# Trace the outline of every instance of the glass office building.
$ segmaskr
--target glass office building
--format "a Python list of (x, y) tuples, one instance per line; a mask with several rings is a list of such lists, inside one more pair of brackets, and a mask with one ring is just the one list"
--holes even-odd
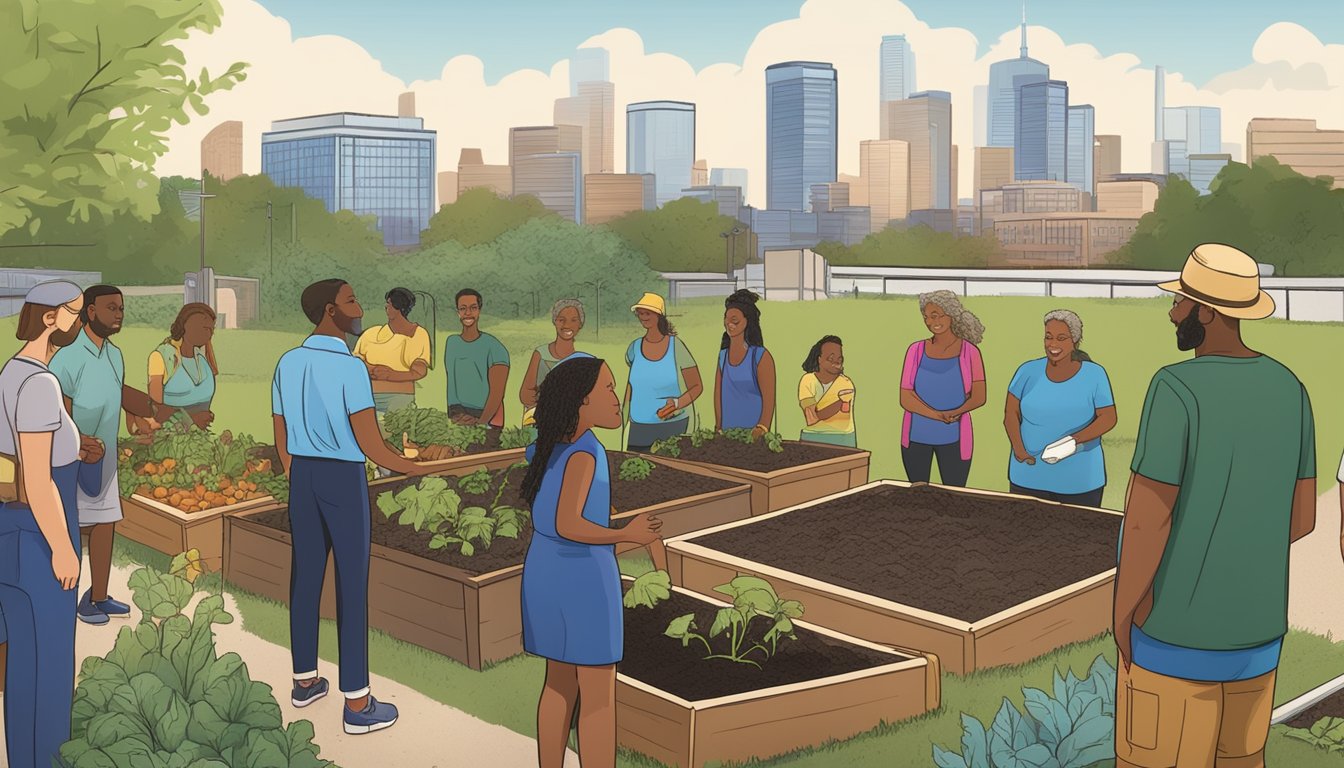
[(917, 90), (915, 78), (915, 59), (905, 35), (889, 35), (882, 38), (880, 49), (880, 98), (882, 102), (906, 99)]
[(682, 190), (692, 186), (692, 167), (695, 161), (695, 107), (694, 103), (671, 101), (650, 101), (627, 105), (627, 174), (654, 174), (657, 204), (661, 206), (682, 196)]
[(1095, 111), (1093, 105), (1077, 105), (1068, 107), (1067, 137), (1067, 182), (1090, 194), (1094, 194), (1095, 186)]
[(1189, 181), (1202, 196), (1211, 193), (1211, 185), (1220, 172), (1231, 162), (1231, 155), (1224, 153), (1210, 154), (1190, 155), (1187, 159)]
[(1050, 80), (1023, 85), (1019, 92), (1018, 113), (1014, 159), (1017, 180), (1040, 180), (1067, 181), (1068, 131), (1068, 87), (1066, 82)]
[(436, 132), (424, 129), (420, 118), (338, 113), (272, 122), (272, 130), (262, 134), (262, 170), (277, 186), (301, 188), (308, 196), (322, 201), (329, 212), (344, 210), (375, 216), (385, 244), (390, 247), (418, 245), (421, 231), (427, 228), (434, 208)]
[(987, 147), (1016, 147), (1018, 96), (1021, 87), (1030, 83), (1043, 82), (1049, 80), (1049, 65), (1028, 57), (1025, 17), (1021, 27), (1021, 44), (1019, 57), (995, 63), (990, 68), (990, 76), (986, 101), (987, 112), (986, 117)]
[(766, 68), (766, 114), (767, 210), (809, 211), (811, 185), (837, 181), (838, 90), (836, 70), (829, 63), (807, 62), (785, 62)]

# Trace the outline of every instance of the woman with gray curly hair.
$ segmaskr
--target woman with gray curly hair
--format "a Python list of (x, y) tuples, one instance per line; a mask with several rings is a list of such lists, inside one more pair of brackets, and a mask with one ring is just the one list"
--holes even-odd
[(575, 341), (586, 320), (583, 304), (578, 299), (559, 299), (552, 305), (551, 314), (556, 333), (555, 339), (534, 349), (520, 388), (519, 398), (525, 409), (522, 422), (522, 426), (531, 426), (541, 384), (547, 375), (557, 364), (576, 352)]
[(919, 303), (924, 322), (931, 335), (910, 345), (905, 354), (900, 387), (900, 403), (905, 412), (902, 429), (902, 460), (910, 482), (929, 482), (933, 460), (937, 456), (940, 479), (944, 485), (964, 487), (968, 479), (973, 451), (973, 435), (970, 412), (984, 405), (987, 398), (983, 359), (977, 345), (983, 338), (985, 328), (978, 318), (964, 307), (956, 294), (944, 289), (919, 295)]
[(1095, 507), (1101, 504), (1106, 482), (1105, 466), (1100, 437), (1114, 428), (1118, 420), (1107, 372), (1079, 348), (1083, 338), (1083, 322), (1076, 313), (1059, 308), (1044, 315), (1044, 357), (1021, 364), (1009, 385), (1005, 408), (1005, 427), (1012, 449), (1009, 470), (1010, 492), (1054, 501)]

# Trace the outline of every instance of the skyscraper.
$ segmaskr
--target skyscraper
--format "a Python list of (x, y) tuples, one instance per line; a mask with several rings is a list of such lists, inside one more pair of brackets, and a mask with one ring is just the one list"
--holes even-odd
[(575, 85), (576, 94), (555, 101), (553, 115), (555, 125), (574, 125), (580, 127), (584, 174), (604, 174), (614, 172), (614, 126), (615, 92), (613, 83), (604, 81), (584, 81)]
[(879, 140), (860, 142), (860, 177), (867, 194), (856, 202), (855, 195), (851, 194), (851, 201), (870, 206), (871, 232), (878, 232), (886, 228), (892, 220), (905, 220), (910, 210), (910, 188), (911, 148), (908, 142), (896, 140)]
[(692, 167), (695, 160), (695, 104), (673, 101), (650, 101), (627, 105), (627, 153), (626, 172), (632, 174), (652, 173), (655, 177), (657, 204), (661, 206), (680, 197), (682, 190), (691, 186)]
[(1051, 80), (1026, 84), (1020, 89), (1014, 158), (1017, 180), (1049, 180), (1062, 182), (1067, 180), (1068, 137), (1068, 85), (1062, 81)]
[(242, 174), (243, 136), (243, 124), (239, 121), (227, 121), (212, 129), (201, 141), (201, 169), (217, 179), (227, 181)]
[(1095, 195), (1095, 111), (1092, 105), (1069, 105), (1067, 117), (1067, 139), (1066, 180), (1091, 195)]
[(570, 96), (579, 96), (579, 84), (586, 82), (610, 82), (610, 61), (609, 52), (602, 48), (579, 48), (570, 59)]
[(463, 148), (459, 156), (457, 190), (458, 195), (475, 188), (487, 188), (500, 197), (512, 196), (512, 168), (508, 165), (485, 165), (480, 148)]
[(595, 174), (586, 176), (584, 180), (584, 223), (591, 225), (603, 224), (635, 211), (652, 209), (656, 205), (653, 175), (625, 174)]
[(414, 92), (405, 92), (399, 95), (398, 102), (398, 117), (416, 117), (416, 101)]
[(743, 201), (748, 197), (748, 170), (743, 168), (715, 168), (711, 170), (710, 183), (714, 186), (731, 186), (740, 188)]
[(518, 158), (530, 155), (563, 152), (581, 153), (582, 147), (582, 131), (577, 125), (553, 125), (551, 126), (531, 126), (510, 128), (509, 165), (514, 168)]
[(810, 185), (836, 181), (838, 160), (838, 88), (836, 71), (830, 63), (795, 61), (772, 65), (766, 68), (766, 115), (767, 209), (809, 211)]
[(1096, 135), (1094, 149), (1094, 167), (1095, 179), (1098, 184), (1105, 181), (1111, 176), (1121, 172), (1121, 137), (1117, 135)]
[(1209, 194), (1214, 180), (1218, 175), (1231, 161), (1231, 155), (1224, 154), (1210, 154), (1192, 155), (1188, 156), (1189, 172), (1189, 181), (1201, 195)]
[(1222, 154), (1221, 131), (1221, 111), (1218, 107), (1187, 106), (1163, 109), (1163, 140), (1167, 142), (1168, 159), (1167, 173), (1189, 177), (1190, 167), (1189, 157), (1194, 155)]
[(1017, 111), (1018, 90), (1025, 84), (1049, 80), (1049, 66), (1028, 57), (1025, 9), (1024, 7), (1021, 28), (1021, 45), (1019, 57), (991, 64), (987, 100), (987, 147), (1016, 147)]
[(909, 144), (909, 169), (910, 209), (950, 209), (957, 204), (952, 197), (951, 169), (952, 161), (952, 106), (950, 93), (942, 91), (929, 91), (914, 94), (907, 100), (888, 103), (888, 135), (882, 138), (903, 141)]
[(1333, 178), (1333, 189), (1344, 189), (1344, 130), (1328, 130), (1318, 128), (1315, 120), (1305, 119), (1255, 118), (1250, 121), (1247, 128), (1247, 141), (1245, 150), (1248, 164), (1253, 164), (1258, 158), (1268, 156), (1310, 178), (1325, 176)]
[[(883, 36), (880, 46), (879, 60), (880, 82), (879, 107), (886, 102), (907, 99), (911, 93), (916, 92), (915, 67), (914, 55), (904, 34)], [(880, 136), (885, 132), (886, 110), (880, 109)]]
[(584, 223), (583, 177), (581, 173), (581, 160), (579, 152), (552, 152), (517, 156), (513, 165), (513, 179), (514, 195), (528, 194), (534, 196), (549, 210), (570, 221), (580, 224)]
[(976, 147), (975, 152), (973, 181), (975, 197), (978, 201), (980, 191), (988, 189), (998, 189), (1014, 181), (1013, 147)]
[(359, 214), (373, 214), (387, 246), (416, 245), (434, 210), (436, 131), (423, 129), (423, 119), (346, 113), (334, 113), (272, 122), (272, 130), (262, 134), (262, 171), (278, 186), (302, 188), (307, 196), (322, 200), (328, 211), (349, 210)]

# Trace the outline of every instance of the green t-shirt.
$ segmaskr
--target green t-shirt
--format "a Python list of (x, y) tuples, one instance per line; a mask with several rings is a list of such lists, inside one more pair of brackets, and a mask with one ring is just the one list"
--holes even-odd
[(1314, 423), (1308, 393), (1291, 371), (1270, 357), (1203, 356), (1162, 368), (1152, 379), (1142, 414), (1131, 471), (1158, 482), (1179, 487), (1169, 538), (1153, 585), (1153, 611), (1142, 627), (1145, 634), (1168, 644), (1202, 650), (1236, 650), (1261, 646), (1286, 634), (1291, 509), (1297, 480), (1315, 477)]
[(452, 335), (447, 339), (443, 358), (448, 381), (448, 406), (458, 405), (475, 410), (483, 409), (489, 395), (488, 370), (495, 365), (509, 366), (510, 360), (507, 350), (499, 340), (490, 334), (483, 332), (475, 341), (467, 342), (459, 335)]

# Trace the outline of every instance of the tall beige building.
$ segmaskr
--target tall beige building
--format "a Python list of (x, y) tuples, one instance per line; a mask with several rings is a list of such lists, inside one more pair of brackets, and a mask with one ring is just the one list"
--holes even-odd
[(1153, 211), (1160, 192), (1158, 185), (1154, 181), (1133, 179), (1134, 180), (1100, 180), (1097, 185), (1096, 207), (1098, 212), (1137, 214), (1141, 215)]
[(830, 212), (840, 208), (850, 207), (850, 191), (848, 183), (838, 182), (814, 184), (810, 186), (810, 202), (812, 212)]
[(455, 171), (446, 171), (437, 173), (437, 183), (438, 203), (439, 207), (456, 202), (458, 195), (459, 173)]
[(513, 194), (512, 169), (510, 165), (484, 165), (481, 149), (477, 148), (464, 148), (461, 152), (459, 161), (457, 190), (459, 195), (467, 190), (480, 187), (490, 188), (497, 196), (508, 197)]
[(696, 187), (708, 186), (710, 176), (707, 161), (703, 159), (699, 159), (694, 162), (692, 167), (691, 186)]
[(399, 95), (398, 104), (398, 117), (416, 117), (416, 101), (414, 92), (406, 92)]
[(575, 85), (576, 95), (555, 100), (554, 108), (554, 123), (558, 126), (567, 125), (578, 126), (581, 130), (581, 150), (585, 175), (613, 173), (615, 169), (614, 156), (614, 120), (615, 110), (614, 83), (598, 81), (584, 81)]
[(1098, 183), (1106, 181), (1110, 177), (1121, 173), (1121, 137), (1117, 135), (1096, 135), (1094, 145), (1094, 177)]
[(973, 192), (978, 204), (980, 191), (1000, 188), (1014, 181), (1014, 151), (1012, 147), (976, 147), (974, 153)]
[(656, 208), (655, 179), (652, 174), (589, 174), (584, 177), (584, 223), (592, 225), (603, 224), (632, 212)]
[(867, 205), (870, 210), (870, 230), (875, 233), (884, 230), (892, 220), (902, 220), (907, 218), (911, 209), (911, 187), (910, 183), (911, 143), (899, 140), (870, 140), (860, 142), (860, 176), (867, 195), (862, 202), (857, 202), (851, 193), (851, 203), (855, 205)]
[(867, 206), (869, 198), (868, 191), (868, 181), (862, 174), (862, 168), (859, 175), (838, 174), (837, 181), (849, 185), (850, 206)]
[(888, 115), (885, 139), (907, 142), (909, 150), (909, 209), (950, 209), (957, 203), (952, 197), (951, 168), (952, 146), (951, 142), (952, 114), (950, 95), (936, 91), (912, 95), (909, 99), (883, 103)]
[(1328, 176), (1333, 178), (1333, 189), (1344, 189), (1344, 130), (1325, 130), (1317, 128), (1315, 120), (1293, 119), (1257, 118), (1251, 120), (1247, 129), (1246, 155), (1248, 164), (1253, 164), (1258, 157), (1272, 156), (1281, 163), (1308, 177)]
[(242, 174), (243, 156), (243, 124), (239, 121), (225, 121), (209, 132), (201, 141), (201, 168), (217, 179), (227, 181)]
[(521, 157), (538, 154), (559, 153), (581, 153), (583, 141), (581, 125), (563, 125), (516, 127), (510, 129), (510, 150), (509, 161), (511, 166), (516, 165), (516, 160)]
[(550, 152), (517, 156), (513, 169), (513, 195), (533, 195), (549, 210), (575, 223), (584, 223), (583, 179), (580, 152)]

